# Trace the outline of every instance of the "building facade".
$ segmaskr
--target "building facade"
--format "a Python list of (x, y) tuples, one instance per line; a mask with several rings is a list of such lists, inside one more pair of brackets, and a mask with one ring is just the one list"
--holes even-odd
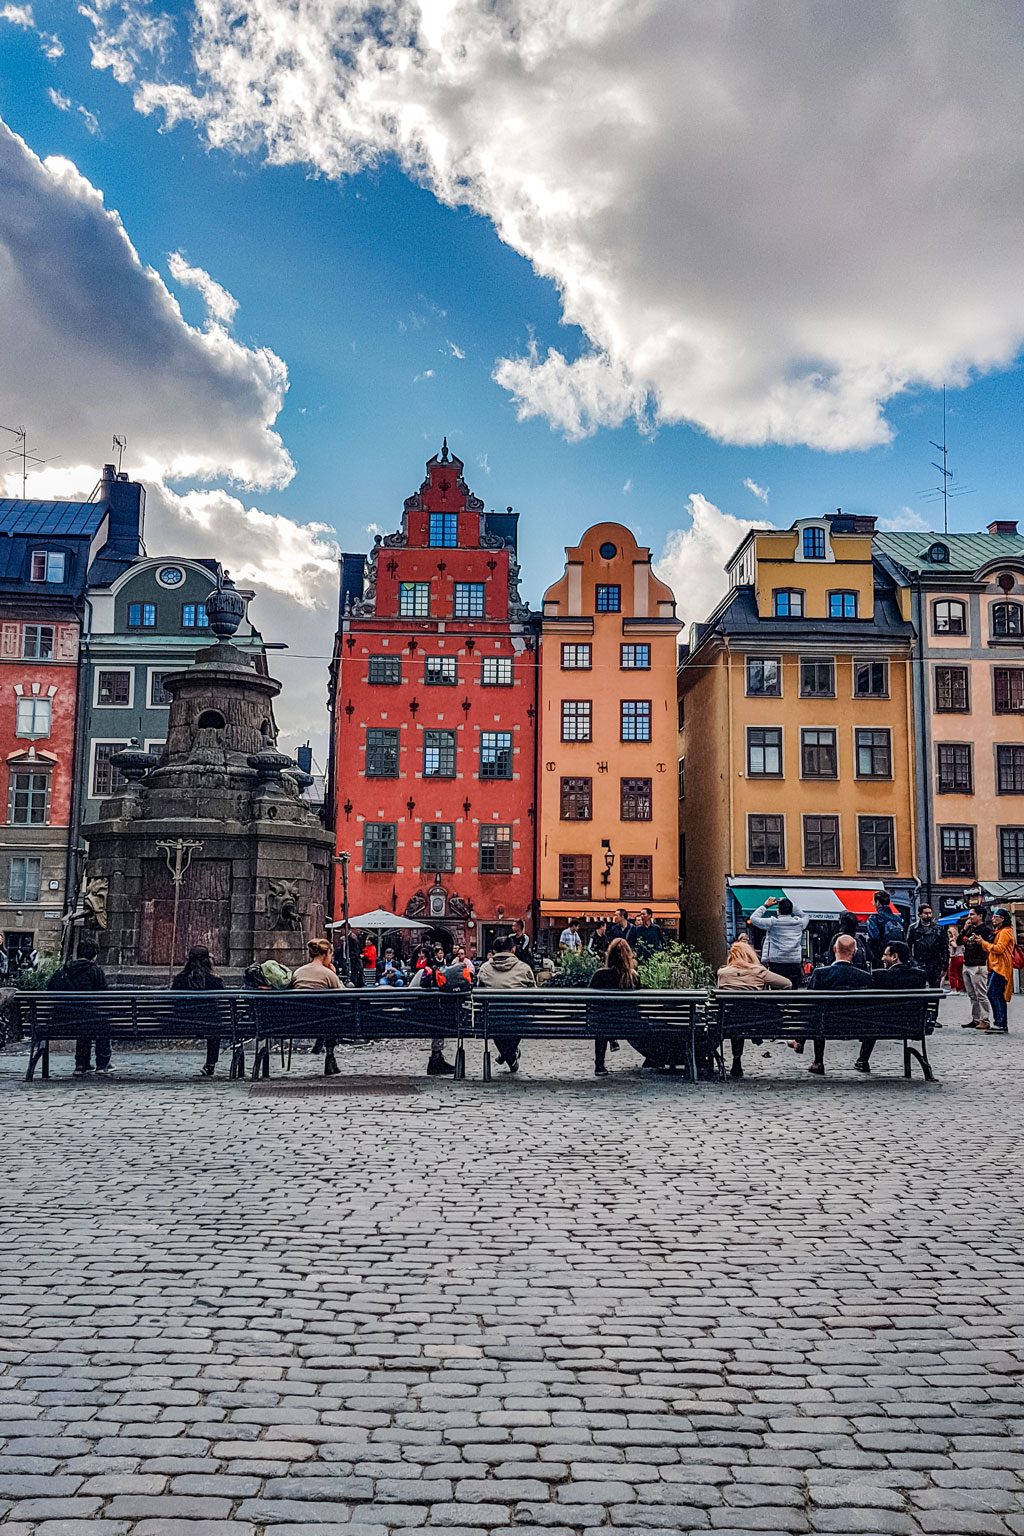
[(144, 503), (143, 488), (106, 466), (94, 500), (87, 503), (0, 499), (0, 734), (4, 773), (2, 793), (5, 812), (0, 830), (0, 924), (9, 956), (59, 949), (64, 911), (75, 894), (74, 830), (78, 813), (76, 754), (80, 739), (81, 636), (87, 609), (86, 594), (92, 568), (101, 563), (112, 572), (138, 555)]
[(680, 884), (686, 936), (719, 964), (727, 942), (744, 931), (745, 918), (768, 897), (787, 894), (812, 918), (809, 945), (824, 943), (842, 910), (870, 913), (873, 891), (883, 887), (909, 909), (915, 890), (917, 800), (914, 791), (912, 652), (914, 633), (906, 593), (872, 553), (874, 519), (837, 515), (747, 535), (727, 566), (730, 590), (706, 623), (694, 626), (678, 669), (680, 830), (685, 862)]
[[(101, 565), (90, 587), (82, 645), (81, 749), (79, 753), (79, 803), (84, 827), (98, 820), (102, 799), (121, 793), (125, 783), (111, 759), (134, 738), (148, 751), (162, 752), (167, 735), (170, 695), (162, 688), (162, 677), (191, 665), (198, 648), (212, 643), (205, 604), (217, 581), (217, 562), (144, 557), (117, 568), (108, 582)], [(244, 649), (255, 647), (257, 669), (266, 672), (261, 639), (246, 616), (236, 642)]]
[[(464, 481), (462, 461), (449, 454), (447, 443), (430, 462), (420, 490), (405, 501), (400, 531), (377, 539), (369, 557), (342, 556), (341, 607), (331, 675), (332, 752), (327, 813), (335, 829), (338, 852), (350, 854), (350, 912), (384, 908), (423, 921), (480, 950), (516, 918), (531, 920), (534, 883), (536, 652), (530, 614), (519, 598), (515, 513), (489, 514)], [(335, 884), (335, 915), (342, 915), (341, 879)]]
[(914, 697), (917, 767), (918, 872), (924, 897), (943, 915), (962, 909), (965, 889), (978, 880), (989, 895), (1006, 900), (1024, 899), (1024, 542), (1014, 522), (996, 522), (979, 534), (892, 533), (876, 537), (876, 554), (889, 575), (900, 584), (917, 636)]
[(589, 528), (578, 546), (567, 549), (564, 574), (544, 595), (541, 637), (539, 779), (541, 821), (538, 868), (541, 929), (556, 937), (570, 917), (609, 917), (620, 904), (633, 912), (650, 906), (665, 934), (675, 934), (679, 925), (675, 681), (678, 623), (672, 591), (652, 571), (650, 554), (622, 524), (606, 523)]

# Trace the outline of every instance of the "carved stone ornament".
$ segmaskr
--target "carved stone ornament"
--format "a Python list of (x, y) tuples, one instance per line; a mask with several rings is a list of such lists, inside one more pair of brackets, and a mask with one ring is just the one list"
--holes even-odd
[(86, 877), (82, 898), (84, 913), (83, 925), (86, 930), (93, 932), (104, 931), (107, 927), (107, 910), (109, 886), (108, 878), (104, 876)]
[(284, 879), (273, 879), (268, 882), (268, 893), (267, 897), (269, 924), (272, 929), (295, 929), (299, 927), (301, 918), (299, 892), (295, 882)]

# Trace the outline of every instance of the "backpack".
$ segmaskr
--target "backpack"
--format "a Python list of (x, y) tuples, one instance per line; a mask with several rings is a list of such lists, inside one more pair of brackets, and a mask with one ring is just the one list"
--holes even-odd
[(1015, 944), (1013, 949), (1012, 960), (1013, 968), (1017, 971), (1024, 970), (1024, 950), (1019, 944)]

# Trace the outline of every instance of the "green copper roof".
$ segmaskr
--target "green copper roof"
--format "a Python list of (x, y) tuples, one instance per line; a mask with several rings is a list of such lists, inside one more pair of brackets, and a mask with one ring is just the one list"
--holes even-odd
[[(968, 534), (947, 534), (924, 532), (896, 532), (876, 534), (875, 546), (911, 574), (924, 573), (940, 575), (944, 572), (972, 573), (986, 564), (1003, 559), (1019, 563), (1024, 557), (1024, 535), (976, 533)], [(949, 553), (946, 561), (929, 558), (929, 551), (938, 546), (944, 546)]]

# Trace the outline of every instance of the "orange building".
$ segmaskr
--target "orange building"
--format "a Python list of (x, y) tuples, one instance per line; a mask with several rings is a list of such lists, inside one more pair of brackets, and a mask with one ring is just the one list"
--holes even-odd
[(541, 829), (538, 868), (540, 935), (561, 931), (571, 916), (609, 917), (620, 904), (633, 914), (650, 906), (664, 932), (676, 934), (679, 922), (675, 678), (678, 624), (673, 593), (652, 571), (650, 554), (622, 524), (602, 523), (588, 530), (577, 548), (567, 548), (565, 573), (544, 595), (540, 655), (539, 801)]

